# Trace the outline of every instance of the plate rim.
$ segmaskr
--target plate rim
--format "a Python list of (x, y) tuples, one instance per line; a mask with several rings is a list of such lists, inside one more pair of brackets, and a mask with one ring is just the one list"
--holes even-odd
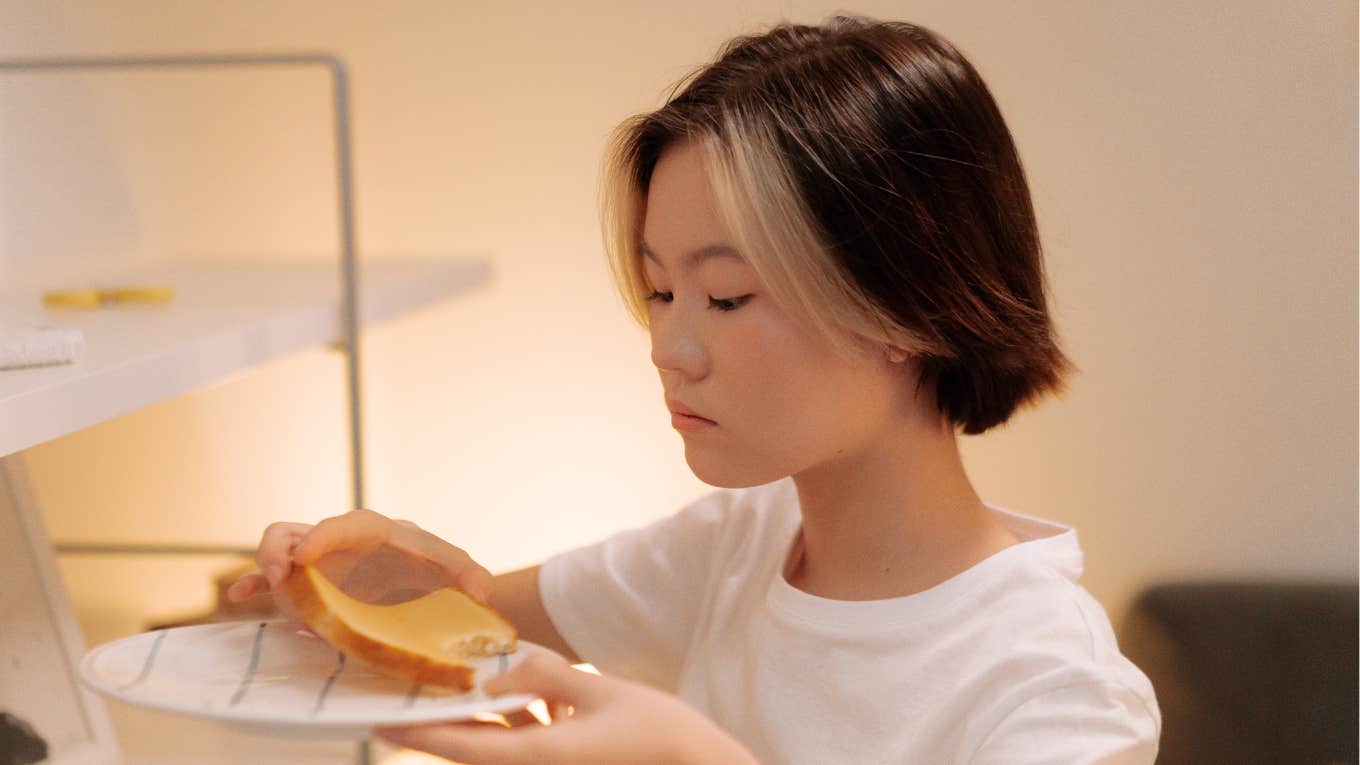
[[(530, 694), (509, 694), (488, 698), (473, 711), (428, 707), (418, 710), (395, 710), (389, 714), (352, 716), (339, 715), (317, 720), (282, 719), (259, 710), (192, 707), (150, 697), (136, 695), (100, 682), (92, 666), (102, 654), (126, 645), (154, 639), (158, 633), (184, 632), (243, 625), (281, 625), (296, 624), (299, 629), (303, 624), (286, 620), (243, 620), (165, 628), (143, 632), (108, 641), (86, 651), (79, 664), (80, 682), (93, 691), (126, 704), (172, 714), (183, 715), (230, 725), (290, 729), (290, 733), (310, 730), (333, 733), (339, 730), (360, 729), (367, 730), (375, 727), (417, 725), (436, 722), (454, 722), (473, 719), (480, 714), (501, 714), (522, 709), (537, 697)], [(520, 638), (515, 653), (559, 655), (550, 649)]]

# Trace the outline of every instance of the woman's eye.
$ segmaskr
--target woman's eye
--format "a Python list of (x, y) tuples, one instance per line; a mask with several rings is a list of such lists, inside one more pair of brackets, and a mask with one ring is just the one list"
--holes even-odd
[(709, 297), (709, 303), (710, 307), (722, 311), (727, 312), (735, 310), (748, 301), (753, 296), (749, 295), (744, 295), (738, 297), (723, 299)]
[(654, 290), (644, 299), (648, 302), (652, 302), (659, 301), (668, 303), (673, 301), (674, 297), (672, 292), (665, 292)]

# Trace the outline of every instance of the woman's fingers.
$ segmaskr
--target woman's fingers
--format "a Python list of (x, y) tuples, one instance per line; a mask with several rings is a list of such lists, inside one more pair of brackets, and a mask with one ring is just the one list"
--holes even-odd
[(375, 730), (375, 735), (384, 740), (397, 745), (438, 755), (454, 761), (474, 763), (478, 765), (507, 765), (511, 763), (549, 762), (554, 759), (547, 756), (542, 735), (550, 729), (540, 726), (508, 729), (494, 723), (461, 723), (398, 728), (381, 728)]
[(548, 712), (550, 720), (554, 723), (560, 722), (573, 714), (573, 708), (571, 704), (561, 700), (552, 699), (547, 701)]
[(483, 685), (485, 692), (492, 695), (515, 693), (528, 693), (548, 700), (550, 705), (580, 707), (589, 707), (599, 696), (601, 679), (595, 676), (574, 669), (562, 659), (542, 654), (533, 654), (510, 671), (487, 680)]
[(294, 547), (314, 528), (309, 524), (285, 522), (269, 524), (264, 531), (255, 557), (257, 564), (271, 587), (275, 587), (290, 570)]
[(407, 590), (426, 591), (453, 585), (486, 603), (494, 577), (462, 550), (406, 521), (395, 520), (370, 510), (360, 509), (310, 525), (301, 523), (275, 523), (266, 528), (256, 554), (260, 578), (248, 574), (230, 588), (227, 597), (240, 601), (262, 591), (272, 590), (285, 614), (293, 611), (278, 587), (294, 565), (317, 565), (323, 574), (351, 595), (367, 602), (380, 602), (391, 593)]
[(313, 563), (327, 553), (336, 550), (350, 549), (360, 552), (372, 551), (387, 542), (395, 525), (391, 520), (371, 510), (361, 509), (321, 521), (300, 541), (292, 552), (292, 561), (302, 566)]
[(233, 602), (241, 602), (259, 593), (269, 591), (269, 582), (261, 572), (254, 572), (241, 577), (229, 587), (226, 593), (229, 600)]
[(526, 726), (535, 726), (542, 723), (533, 713), (526, 709), (522, 709), (502, 714), (508, 727), (515, 728)]
[(489, 571), (477, 563), (463, 550), (430, 533), (423, 530), (408, 522), (399, 522), (399, 527), (389, 539), (389, 543), (408, 554), (431, 562), (452, 579), (452, 584), (485, 603), (490, 595), (493, 578)]
[(493, 576), (484, 568), (474, 562), (455, 575), (455, 585), (462, 590), (483, 603), (487, 603), (489, 599), (493, 580)]

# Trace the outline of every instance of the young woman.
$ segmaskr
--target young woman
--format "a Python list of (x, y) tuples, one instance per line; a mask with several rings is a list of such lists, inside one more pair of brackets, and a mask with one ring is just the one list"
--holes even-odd
[(1059, 387), (1068, 367), (1047, 314), (1040, 245), (1024, 173), (1005, 123), (977, 72), (951, 44), (917, 25), (839, 17), (817, 27), (788, 25), (732, 42), (658, 111), (631, 119), (618, 130), (610, 152), (605, 212), (612, 263), (626, 302), (648, 330), (668, 409), (696, 476), (722, 490), (665, 520), (494, 578), (461, 550), (406, 523), (361, 510), (317, 524), (275, 524), (265, 531), (258, 555), (261, 571), (238, 582), (231, 594), (241, 599), (276, 584), (292, 565), (328, 559), (348, 588), (372, 592), (455, 584), (507, 613), (525, 638), (599, 667), (604, 678), (538, 659), (488, 683), (488, 690), (540, 693), (559, 711), (555, 724), (507, 730), (448, 725), (382, 732), (394, 741), (467, 762), (1152, 763), (1160, 719), (1150, 684), (1119, 652), (1105, 613), (1079, 585), (1081, 552), (1072, 529), (983, 503), (966, 477), (955, 437), (1000, 426), (1020, 407)]

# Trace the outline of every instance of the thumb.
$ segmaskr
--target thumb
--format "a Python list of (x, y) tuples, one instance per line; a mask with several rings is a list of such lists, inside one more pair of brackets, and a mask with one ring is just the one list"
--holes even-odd
[(588, 706), (599, 697), (601, 678), (574, 669), (561, 658), (535, 653), (506, 673), (491, 678), (483, 684), (484, 691), (490, 695), (514, 693), (526, 693), (578, 707)]
[(455, 585), (482, 603), (487, 603), (492, 587), (493, 577), (487, 570), (479, 565), (472, 564), (459, 572), (455, 578)]

